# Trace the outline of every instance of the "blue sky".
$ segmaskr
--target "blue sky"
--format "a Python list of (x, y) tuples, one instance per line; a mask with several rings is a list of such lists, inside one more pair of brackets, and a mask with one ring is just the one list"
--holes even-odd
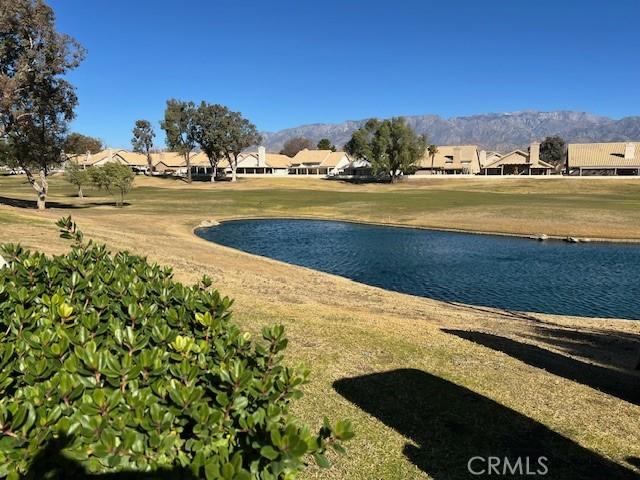
[(221, 103), (240, 111), (262, 130), (271, 131), (308, 123), (329, 123), (351, 119), (432, 113), (447, 117), (478, 113), (526, 110), (581, 110), (618, 118), (640, 114), (640, 38), (636, 27), (640, 9), (639, 0), (589, 0), (535, 1), (513, 0), (385, 1), (369, 0), (287, 1), (209, 0), (49, 0), (57, 15), (58, 29), (77, 38), (89, 51), (85, 62), (69, 76), (77, 88), (80, 101), (73, 130), (102, 138), (109, 146), (128, 147), (134, 121), (142, 117), (151, 120), (157, 129), (167, 98)]

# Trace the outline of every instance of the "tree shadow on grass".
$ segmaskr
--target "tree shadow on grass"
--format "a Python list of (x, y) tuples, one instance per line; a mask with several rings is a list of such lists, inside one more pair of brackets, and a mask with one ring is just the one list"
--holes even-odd
[(442, 302), (459, 309), (467, 310), (471, 310), (475, 312), (488, 313), (500, 317), (505, 317), (511, 320), (517, 320), (541, 323), (541, 319), (532, 314), (515, 310), (510, 310), (505, 308), (499, 307), (482, 306), (480, 305), (465, 304), (457, 302), (445, 300), (441, 300)]
[[(98, 202), (85, 202), (76, 204), (53, 201), (47, 201), (46, 204), (47, 209), (82, 209), (101, 206), (116, 206), (116, 201)], [(0, 205), (5, 205), (18, 208), (31, 209), (37, 209), (37, 203), (35, 200), (19, 199), (8, 197), (0, 196)], [(123, 206), (129, 206), (129, 203), (125, 202)]]
[[(342, 379), (334, 382), (335, 390), (351, 402), (408, 438), (417, 445), (407, 444), (403, 452), (413, 464), (437, 480), (479, 478), (533, 478), (526, 475), (526, 458), (529, 458), (529, 472), (542, 471), (538, 458), (546, 456), (547, 475), (537, 477), (564, 480), (640, 479), (640, 475), (598, 455), (582, 447), (534, 420), (463, 387), (417, 369), (402, 369), (358, 377)], [(475, 459), (471, 466), (477, 473), (485, 469), (485, 474), (473, 476), (468, 469), (468, 461), (474, 457), (491, 457), (500, 457), (501, 462), (498, 468), (503, 472), (505, 456), (512, 467), (521, 458), (522, 470), (506, 471), (507, 475), (486, 475), (487, 462)]]
[(640, 376), (631, 371), (627, 372), (588, 363), (530, 344), (518, 342), (508, 338), (481, 332), (446, 329), (442, 331), (504, 353), (537, 368), (543, 369), (551, 373), (588, 386), (640, 406)]
[(622, 332), (593, 328), (577, 330), (544, 325), (534, 326), (534, 335), (527, 335), (530, 339), (550, 345), (572, 355), (577, 356), (616, 368), (625, 369), (640, 369), (640, 335), (628, 332)]
[(48, 443), (35, 457), (26, 475), (22, 476), (20, 480), (38, 480), (42, 479), (53, 480), (73, 479), (82, 480), (198, 480), (187, 468), (177, 467), (167, 469), (162, 469), (151, 472), (124, 471), (115, 473), (95, 474), (90, 473), (78, 462), (65, 456), (63, 450), (71, 441), (71, 437), (62, 437)]
[(352, 178), (338, 177), (319, 177), (322, 179), (331, 182), (337, 182), (342, 184), (355, 185), (383, 184), (390, 184), (392, 183), (390, 178), (385, 178), (370, 176), (357, 176)]

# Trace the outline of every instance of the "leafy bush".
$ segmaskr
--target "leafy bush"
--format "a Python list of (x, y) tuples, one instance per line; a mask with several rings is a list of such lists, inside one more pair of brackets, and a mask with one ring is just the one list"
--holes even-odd
[(73, 185), (77, 187), (78, 197), (83, 199), (83, 187), (89, 183), (91, 179), (88, 171), (79, 166), (75, 161), (68, 161), (65, 167), (64, 177), (66, 181)]
[(35, 478), (45, 478), (43, 473), (34, 473), (32, 462), (55, 438), (67, 438), (63, 454), (90, 472), (143, 471), (175, 467), (187, 468), (197, 478), (250, 479), (294, 478), (312, 455), (321, 466), (329, 466), (324, 453), (330, 446), (342, 453), (341, 441), (353, 437), (349, 421), (330, 426), (328, 420), (316, 435), (289, 414), (290, 402), (302, 396), (300, 388), (308, 378), (307, 369), (283, 365), (283, 351), (287, 345), (282, 325), (263, 329), (263, 342), (255, 343), (230, 322), (232, 301), (209, 288), (211, 281), (205, 277), (199, 285), (188, 287), (173, 280), (171, 270), (126, 252), (111, 255), (104, 246), (86, 242), (69, 217), (58, 222), (63, 237), (74, 239), (74, 245), (66, 255), (51, 257), (10, 244), (1, 248), (8, 264), (0, 270), (0, 476), (16, 477), (27, 472)]
[(116, 206), (121, 208), (124, 204), (124, 196), (132, 189), (135, 178), (135, 173), (127, 166), (113, 161), (108, 162), (101, 166), (93, 167), (89, 170), (90, 177), (97, 188), (106, 190), (110, 194), (114, 196), (116, 200)]

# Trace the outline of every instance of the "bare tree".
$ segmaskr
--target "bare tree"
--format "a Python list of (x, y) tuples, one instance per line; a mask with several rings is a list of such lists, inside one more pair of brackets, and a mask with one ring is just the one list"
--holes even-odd
[(303, 137), (295, 137), (290, 139), (285, 142), (283, 148), (280, 153), (286, 155), (290, 157), (294, 157), (298, 152), (304, 149), (312, 149), (312, 143), (310, 139)]

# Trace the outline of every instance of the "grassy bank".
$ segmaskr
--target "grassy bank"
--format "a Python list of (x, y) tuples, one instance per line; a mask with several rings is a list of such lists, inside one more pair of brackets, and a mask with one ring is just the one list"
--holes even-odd
[(469, 478), (465, 463), (471, 455), (542, 454), (551, 457), (549, 478), (635, 478), (640, 464), (640, 377), (630, 369), (637, 357), (640, 324), (627, 321), (587, 319), (513, 312), (445, 303), (389, 292), (310, 270), (252, 256), (206, 242), (192, 235), (192, 228), (202, 220), (242, 216), (298, 215), (521, 234), (547, 233), (551, 235), (640, 239), (640, 182), (631, 180), (601, 181), (433, 180), (396, 185), (355, 185), (317, 180), (252, 180), (214, 185), (200, 182), (189, 188), (182, 181), (139, 178), (126, 208), (116, 210), (109, 199), (92, 190), (82, 202), (73, 196), (73, 189), (57, 178), (52, 179), (51, 209), (41, 214), (30, 209), (34, 195), (21, 177), (0, 177), (0, 243), (12, 241), (55, 253), (66, 246), (57, 237), (54, 220), (71, 213), (89, 237), (107, 242), (114, 249), (127, 248), (175, 268), (177, 278), (190, 283), (207, 272), (223, 293), (235, 298), (235, 318), (244, 328), (257, 333), (264, 324), (284, 323), (290, 338), (289, 361), (310, 363), (313, 374), (304, 399), (295, 407), (299, 417), (317, 426), (324, 415), (353, 418), (358, 436), (350, 446), (349, 454), (328, 471), (307, 470), (306, 478), (437, 478)]
[[(137, 187), (129, 196), (130, 206), (127, 210), (131, 213), (158, 214), (179, 212), (182, 218), (198, 218), (202, 217), (304, 215), (467, 230), (522, 234), (543, 233), (560, 236), (602, 237), (616, 239), (640, 239), (640, 179), (597, 180), (577, 179), (540, 180), (530, 179), (489, 180), (485, 179), (434, 179), (406, 182), (398, 185), (354, 184), (333, 181), (304, 179), (260, 179), (244, 180), (235, 184), (221, 183), (212, 188), (208, 182), (200, 182), (188, 187), (180, 180), (138, 178)], [(89, 190), (89, 199), (80, 204), (75, 201), (73, 188), (58, 179), (54, 179), (51, 188), (53, 207), (95, 206), (108, 200)], [(8, 197), (3, 203), (15, 203), (17, 198), (33, 201), (33, 193), (22, 177), (0, 177), (0, 197)]]

